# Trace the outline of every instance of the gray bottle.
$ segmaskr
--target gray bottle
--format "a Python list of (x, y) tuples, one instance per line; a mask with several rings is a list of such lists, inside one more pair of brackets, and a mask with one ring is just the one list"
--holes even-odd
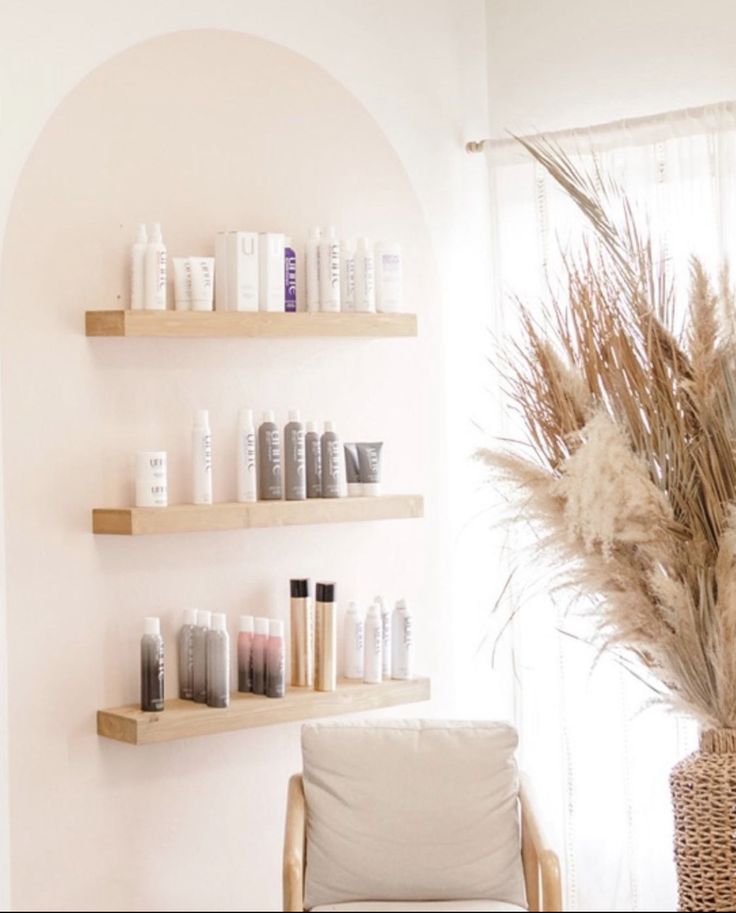
[(197, 622), (196, 610), (187, 608), (184, 612), (183, 624), (180, 630), (178, 646), (179, 684), (179, 695), (180, 699), (192, 700), (193, 696), (193, 637)]
[(321, 458), (322, 498), (337, 498), (344, 495), (344, 451), (339, 436), (335, 433), (332, 421), (325, 421), (324, 426), (324, 432), (321, 438)]
[(207, 705), (216, 708), (225, 708), (229, 706), (230, 700), (229, 686), (230, 682), (230, 656), (229, 637), (227, 631), (226, 617), (224, 613), (213, 613), (212, 620), (212, 627), (207, 631), (206, 640), (206, 656), (207, 666), (206, 683)]
[(282, 486), (280, 434), (274, 420), (274, 414), (272, 410), (263, 412), (263, 419), (258, 431), (259, 489), (259, 496), (261, 500), (279, 500), (283, 497)]
[(160, 623), (158, 617), (145, 617), (144, 622), (144, 633), (141, 639), (141, 710), (159, 712), (164, 710), (164, 647), (163, 640), (160, 634)]
[(197, 610), (197, 625), (193, 632), (192, 643), (193, 665), (193, 676), (192, 681), (193, 701), (201, 703), (207, 703), (207, 660), (206, 641), (211, 622), (211, 611)]
[(314, 422), (307, 422), (305, 440), (306, 462), (306, 490), (307, 498), (322, 498), (321, 464), (321, 451), (320, 438)]
[(305, 440), (305, 432), (304, 425), (300, 422), (299, 410), (289, 410), (289, 421), (285, 427), (284, 432), (285, 495), (287, 500), (306, 500)]

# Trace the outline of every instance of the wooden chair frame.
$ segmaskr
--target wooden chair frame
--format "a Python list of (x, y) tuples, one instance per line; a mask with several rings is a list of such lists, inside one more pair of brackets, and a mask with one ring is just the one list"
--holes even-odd
[[(547, 911), (557, 913), (562, 910), (562, 896), (559, 860), (555, 852), (545, 847), (528, 798), (527, 790), (522, 786), (520, 793), (521, 821), (521, 853), (528, 909), (532, 911)], [(306, 856), (306, 808), (302, 776), (298, 774), (289, 778), (283, 860), (283, 909), (288, 912), (304, 910), (303, 897)]]

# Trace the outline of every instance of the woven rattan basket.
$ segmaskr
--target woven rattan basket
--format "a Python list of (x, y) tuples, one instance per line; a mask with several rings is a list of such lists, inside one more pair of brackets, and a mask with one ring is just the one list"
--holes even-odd
[(674, 841), (679, 893), (679, 910), (684, 911), (736, 911), (736, 730), (707, 730), (701, 734), (699, 749), (675, 766), (670, 777), (675, 823)]

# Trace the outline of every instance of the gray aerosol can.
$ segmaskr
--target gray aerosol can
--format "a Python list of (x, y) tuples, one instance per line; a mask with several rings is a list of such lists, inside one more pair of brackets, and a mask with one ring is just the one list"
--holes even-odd
[(229, 694), (230, 672), (229, 656), (230, 652), (225, 613), (212, 613), (212, 627), (207, 631), (206, 640), (207, 662), (206, 690), (207, 694), (207, 706), (219, 708), (229, 707)]
[(144, 631), (141, 641), (141, 710), (146, 711), (164, 711), (164, 647), (163, 640), (160, 634), (160, 622), (158, 617), (145, 617), (144, 622)]
[(285, 427), (284, 432), (285, 493), (286, 500), (302, 500), (306, 498), (305, 436), (304, 426), (301, 422), (298, 410), (289, 410), (289, 421)]
[(321, 466), (321, 449), (320, 438), (314, 422), (307, 422), (305, 439), (306, 461), (306, 486), (307, 498), (322, 498)]
[(274, 414), (272, 410), (263, 412), (263, 420), (258, 432), (258, 448), (259, 470), (258, 475), (260, 496), (260, 500), (279, 500), (283, 497), (282, 486), (280, 434), (274, 420)]
[(343, 447), (339, 437), (335, 431), (331, 421), (325, 421), (324, 426), (324, 432), (321, 437), (322, 483), (322, 498), (337, 498), (344, 495), (345, 482), (344, 453)]

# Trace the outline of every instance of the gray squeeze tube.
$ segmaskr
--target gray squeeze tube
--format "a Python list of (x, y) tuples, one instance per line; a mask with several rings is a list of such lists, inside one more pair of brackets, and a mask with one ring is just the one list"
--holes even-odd
[(367, 496), (376, 496), (380, 494), (381, 488), (381, 457), (383, 442), (373, 442), (371, 443), (358, 443), (357, 447), (360, 479), (362, 484), (362, 495)]
[(363, 493), (359, 466), (358, 449), (356, 443), (344, 443), (346, 474), (348, 496), (361, 496)]

